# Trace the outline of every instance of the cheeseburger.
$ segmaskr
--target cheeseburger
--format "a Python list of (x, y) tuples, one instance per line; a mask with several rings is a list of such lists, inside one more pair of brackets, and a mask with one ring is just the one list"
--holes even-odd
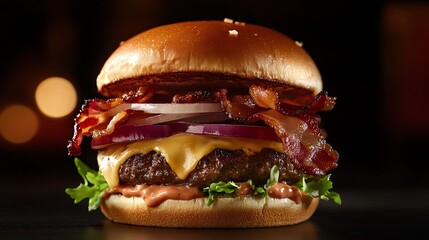
[(315, 212), (320, 199), (341, 203), (339, 195), (332, 191), (329, 170), (336, 168), (339, 155), (326, 141), (326, 133), (321, 127), (318, 112), (332, 110), (336, 100), (322, 90), (322, 80), (316, 65), (299, 43), (276, 31), (267, 28), (226, 19), (225, 21), (194, 21), (161, 26), (143, 32), (122, 43), (106, 62), (97, 78), (98, 91), (106, 98), (86, 100), (75, 120), (75, 133), (68, 147), (69, 155), (76, 156), (81, 154), (80, 147), (84, 137), (91, 137), (91, 147), (98, 151), (98, 171), (91, 169), (76, 157), (75, 164), (84, 182), (75, 188), (69, 188), (65, 191), (77, 202), (89, 198), (89, 210), (100, 208), (107, 218), (116, 222), (138, 225), (168, 227), (207, 228), (234, 228), (280, 226), (294, 224), (305, 221)]

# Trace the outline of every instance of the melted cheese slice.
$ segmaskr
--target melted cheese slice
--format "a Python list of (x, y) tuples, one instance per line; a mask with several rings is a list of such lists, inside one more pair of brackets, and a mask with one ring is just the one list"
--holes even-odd
[(249, 139), (229, 138), (216, 137), (204, 135), (197, 135), (185, 133), (181, 133), (165, 138), (152, 139), (135, 142), (130, 144), (121, 144), (109, 147), (99, 151), (98, 158), (99, 169), (109, 185), (111, 189), (119, 184), (119, 167), (130, 157), (137, 154), (145, 154), (154, 151), (162, 155), (170, 166), (180, 179), (185, 179), (195, 168), (199, 160), (217, 148), (229, 150), (235, 150), (242, 149), (246, 154), (250, 155), (258, 152), (265, 148), (273, 149), (279, 152), (283, 152), (283, 148), (282, 143), (273, 141)]

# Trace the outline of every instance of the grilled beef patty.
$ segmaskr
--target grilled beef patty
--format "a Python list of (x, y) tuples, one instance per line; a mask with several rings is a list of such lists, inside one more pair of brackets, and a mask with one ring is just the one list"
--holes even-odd
[(119, 172), (120, 184), (123, 186), (133, 186), (141, 184), (185, 185), (203, 188), (215, 182), (226, 181), (244, 182), (250, 179), (256, 184), (265, 184), (270, 175), (270, 170), (272, 166), (277, 165), (280, 172), (279, 181), (291, 183), (299, 180), (303, 173), (295, 169), (290, 160), (286, 154), (277, 152), (271, 149), (264, 149), (260, 152), (253, 155), (249, 156), (242, 150), (228, 150), (216, 149), (201, 159), (194, 170), (190, 173), (186, 179), (179, 179), (170, 167), (163, 156), (153, 151), (146, 154), (135, 155), (126, 160), (120, 167)]

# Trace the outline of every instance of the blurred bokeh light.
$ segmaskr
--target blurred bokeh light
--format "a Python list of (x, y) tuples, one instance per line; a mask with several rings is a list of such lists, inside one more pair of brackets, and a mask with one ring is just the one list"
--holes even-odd
[(71, 82), (63, 78), (57, 77), (53, 77), (44, 80), (39, 84), (36, 90), (35, 96), (37, 105), (41, 112), (47, 116), (55, 118), (63, 117), (71, 113), (75, 109), (77, 101), (77, 96), (76, 91), (74, 87)]
[(18, 144), (27, 142), (31, 140), (36, 134), (38, 130), (39, 125), (39, 121), (36, 114), (29, 108), (23, 105), (18, 104), (14, 104), (7, 107), (1, 112), (0, 117), (0, 132), (3, 137), (9, 142)]

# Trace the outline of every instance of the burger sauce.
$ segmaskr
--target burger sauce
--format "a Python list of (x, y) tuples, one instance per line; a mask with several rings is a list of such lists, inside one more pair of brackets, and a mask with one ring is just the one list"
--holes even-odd
[[(302, 201), (302, 195), (301, 191), (297, 188), (284, 183), (279, 183), (272, 185), (268, 190), (268, 195), (272, 198), (279, 198), (277, 199), (287, 198), (293, 201), (297, 204), (300, 204)], [(241, 187), (236, 191), (237, 196), (252, 195), (253, 191), (251, 185), (247, 182), (237, 184)]]
[[(126, 187), (118, 186), (113, 189), (109, 190), (104, 194), (104, 198), (108, 198), (111, 194), (121, 194), (125, 197), (142, 197), (148, 207), (157, 207), (165, 201), (170, 199), (175, 200), (189, 200), (206, 196), (196, 187), (181, 186), (149, 185), (144, 184), (131, 187)], [(302, 200), (302, 193), (298, 188), (282, 183), (278, 183), (271, 186), (268, 190), (268, 195), (273, 198), (289, 198), (297, 204), (300, 204)], [(248, 182), (239, 183), (240, 188), (237, 191), (235, 195), (240, 196), (252, 195), (253, 191), (251, 186)]]
[(110, 196), (111, 194), (120, 193), (125, 197), (142, 197), (148, 207), (156, 207), (165, 201), (169, 199), (176, 200), (190, 200), (195, 198), (204, 197), (204, 194), (195, 187), (179, 186), (152, 185), (149, 186), (145, 184), (141, 185), (138, 185), (134, 187), (124, 187), (118, 186), (106, 192), (106, 197)]
[(251, 195), (253, 192), (251, 185), (247, 182), (243, 182), (238, 184), (240, 187), (236, 192), (237, 195), (240, 196), (247, 195)]
[(300, 204), (302, 201), (302, 195), (301, 191), (297, 188), (283, 183), (279, 183), (272, 185), (268, 190), (268, 195), (273, 198), (288, 198), (292, 200), (297, 204)]

